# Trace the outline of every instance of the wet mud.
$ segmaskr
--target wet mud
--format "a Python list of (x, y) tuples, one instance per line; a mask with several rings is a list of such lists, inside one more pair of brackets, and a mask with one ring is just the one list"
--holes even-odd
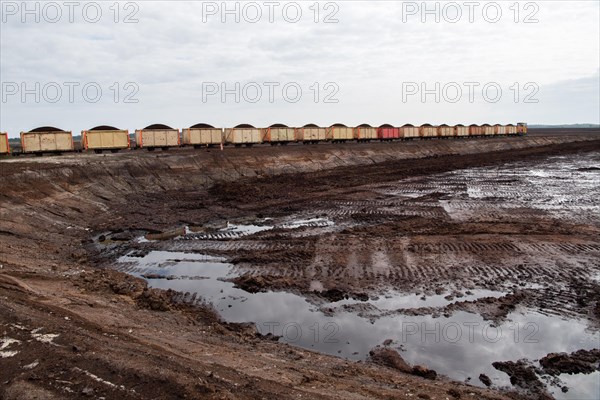
[[(507, 141), (492, 139), (485, 144), (464, 143), (465, 154), (450, 142), (437, 154), (425, 144), (413, 143), (393, 151), (367, 143), (350, 162), (351, 146), (278, 149), (241, 149), (237, 155), (179, 153), (157, 156), (126, 154), (122, 157), (41, 159), (0, 164), (2, 176), (0, 246), (3, 342), (3, 396), (11, 399), (35, 392), (46, 398), (79, 398), (86, 395), (114, 398), (174, 397), (235, 398), (273, 397), (346, 398), (352, 393), (368, 398), (472, 398), (571, 398), (581, 398), (596, 390), (600, 297), (599, 142), (593, 133), (580, 132), (561, 137), (542, 132), (529, 138), (530, 147), (511, 148)], [(303, 336), (295, 340), (281, 327), (302, 327)], [(464, 336), (456, 343), (449, 331), (458, 326)], [(437, 330), (441, 341), (420, 333)], [(504, 356), (482, 356), (487, 347)], [(476, 325), (474, 341), (467, 336)], [(343, 389), (331, 394), (332, 384)]]

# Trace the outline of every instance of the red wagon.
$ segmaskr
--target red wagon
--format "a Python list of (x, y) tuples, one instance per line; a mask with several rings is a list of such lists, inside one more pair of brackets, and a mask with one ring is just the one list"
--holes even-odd
[(385, 124), (381, 126), (377, 129), (377, 133), (378, 139), (383, 140), (389, 141), (397, 139), (399, 139), (402, 137), (400, 129), (389, 124)]

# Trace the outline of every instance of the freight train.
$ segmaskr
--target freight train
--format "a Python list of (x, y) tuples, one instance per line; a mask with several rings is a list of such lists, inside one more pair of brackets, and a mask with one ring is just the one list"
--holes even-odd
[[(379, 141), (383, 142), (420, 139), (510, 136), (523, 135), (527, 133), (527, 123), (522, 123), (503, 125), (441, 125), (437, 126), (426, 124), (419, 126), (410, 125), (396, 126), (386, 124), (376, 127), (365, 123), (351, 128), (339, 122), (328, 127), (320, 127), (314, 124), (308, 124), (301, 127), (290, 127), (284, 124), (274, 124), (265, 128), (257, 128), (248, 124), (243, 124), (230, 128), (221, 129), (207, 124), (197, 124), (183, 130), (175, 129), (163, 124), (154, 124), (135, 131), (135, 143), (132, 143), (129, 131), (105, 125), (82, 131), (80, 148), (76, 148), (71, 132), (52, 127), (40, 127), (27, 132), (21, 132), (21, 151), (12, 151), (13, 155), (30, 154), (59, 153), (77, 151), (92, 151), (99, 153), (106, 151), (117, 152), (121, 150), (140, 148), (151, 150), (159, 149), (166, 150), (170, 148), (185, 146), (202, 147), (231, 145), (236, 147), (260, 144), (283, 145), (290, 143), (315, 144), (322, 142), (362, 142)], [(0, 133), (0, 154), (11, 154), (7, 133)]]

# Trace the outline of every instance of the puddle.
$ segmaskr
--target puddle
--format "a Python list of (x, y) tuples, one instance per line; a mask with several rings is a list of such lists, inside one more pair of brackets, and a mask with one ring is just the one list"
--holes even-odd
[(312, 218), (310, 219), (297, 220), (282, 224), (278, 227), (285, 229), (294, 229), (302, 227), (325, 227), (335, 225), (332, 221), (327, 218)]
[(565, 394), (559, 389), (555, 387), (549, 387), (548, 389), (553, 396), (557, 399), (574, 400), (583, 400), (585, 399), (594, 400), (599, 398), (600, 375), (600, 371), (597, 371), (588, 375), (578, 374), (572, 375), (566, 374), (562, 374), (558, 377), (569, 390)]
[[(394, 292), (388, 292), (376, 299), (365, 302), (374, 306), (381, 310), (386, 310), (391, 311), (404, 308), (439, 307), (443, 307), (457, 302), (472, 301), (487, 297), (492, 297), (499, 298), (506, 295), (506, 292), (479, 289), (477, 290), (469, 290), (459, 296), (451, 295), (447, 293), (436, 295), (412, 294), (408, 295), (404, 293)], [(356, 304), (356, 300), (348, 299), (333, 303), (329, 303), (333, 306)]]
[(223, 232), (233, 232), (238, 233), (242, 235), (250, 235), (267, 230), (273, 229), (273, 226), (263, 226), (248, 224), (250, 225), (242, 225), (230, 224), (225, 228), (220, 231)]
[[(177, 240), (220, 240), (237, 239), (246, 236), (253, 235), (257, 233), (274, 229), (295, 229), (303, 227), (317, 228), (333, 226), (335, 223), (327, 218), (310, 218), (308, 219), (293, 219), (288, 222), (284, 222), (277, 224), (267, 225), (245, 224), (232, 224), (228, 222), (226, 227), (215, 231), (207, 232), (197, 232), (186, 226), (183, 234), (175, 238)], [(272, 218), (266, 218), (262, 221), (272, 221)]]
[(495, 220), (499, 218), (510, 219), (519, 218), (519, 213), (514, 211), (548, 213), (557, 219), (578, 220), (600, 222), (600, 215), (598, 173), (592, 166), (600, 164), (600, 152), (579, 155), (575, 158), (551, 157), (545, 162), (534, 167), (525, 162), (510, 163), (500, 167), (484, 167), (453, 171), (429, 177), (426, 184), (421, 182), (422, 178), (405, 179), (394, 185), (387, 184), (376, 189), (379, 193), (400, 198), (418, 198), (442, 191), (446, 196), (436, 202), (451, 218), (461, 220), (486, 217)]
[(232, 224), (228, 223), (225, 227), (214, 231), (206, 232), (198, 232), (188, 226), (184, 227), (184, 233), (174, 238), (177, 240), (218, 240), (235, 239), (255, 234), (264, 231), (273, 229), (274, 226), (246, 224)]
[[(183, 298), (193, 302), (205, 301), (212, 303), (227, 322), (254, 322), (261, 334), (271, 333), (281, 337), (280, 341), (301, 347), (355, 360), (365, 360), (369, 350), (387, 340), (410, 364), (422, 364), (454, 379), (483, 387), (477, 376), (482, 373), (488, 375), (496, 387), (511, 387), (507, 374), (493, 368), (492, 362), (524, 359), (536, 360), (552, 352), (571, 352), (581, 349), (591, 349), (600, 347), (600, 333), (589, 331), (583, 322), (563, 319), (525, 310), (509, 313), (506, 323), (496, 326), (477, 315), (464, 312), (455, 312), (451, 317), (414, 316), (396, 315), (370, 320), (351, 312), (342, 311), (327, 316), (301, 296), (285, 292), (250, 293), (234, 288), (232, 283), (222, 280), (236, 276), (232, 266), (222, 258), (181, 252), (152, 251), (142, 258), (123, 255), (119, 263), (136, 264), (135, 275), (169, 276), (175, 279), (147, 279), (151, 287), (166, 289), (171, 288), (184, 294)], [(446, 299), (444, 295), (427, 296), (425, 301), (415, 294), (408, 295), (392, 292), (375, 300), (364, 302), (345, 300), (325, 305), (357, 304), (378, 309), (391, 309), (430, 306), (443, 306), (455, 301), (473, 300), (486, 296), (500, 297), (506, 293), (479, 290), (460, 298)], [(567, 394), (549, 387), (559, 399), (583, 399), (600, 390), (598, 374), (559, 377), (569, 388)], [(315, 281), (313, 286), (318, 287), (320, 282)]]
[(511, 164), (504, 168), (479, 168), (463, 171), (455, 171), (440, 177), (443, 183), (449, 178), (469, 177), (466, 194), (471, 198), (484, 201), (488, 198), (493, 198), (495, 205), (509, 209), (518, 206), (527, 207), (550, 213), (557, 218), (589, 218), (599, 222), (600, 208), (597, 200), (600, 195), (600, 187), (597, 174), (587, 172), (586, 168), (600, 161), (600, 153), (591, 153), (579, 156), (575, 159), (566, 159), (562, 157), (552, 157), (540, 167), (534, 168), (524, 163)]

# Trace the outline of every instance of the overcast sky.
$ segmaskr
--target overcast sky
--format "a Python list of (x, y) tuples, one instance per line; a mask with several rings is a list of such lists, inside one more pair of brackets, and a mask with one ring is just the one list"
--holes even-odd
[(2, 88), (0, 128), (14, 137), (37, 126), (52, 125), (76, 133), (103, 123), (131, 130), (159, 122), (181, 129), (202, 121), (221, 127), (247, 123), (262, 127), (276, 122), (290, 125), (343, 123), (347, 124), (502, 123), (525, 121), (531, 124), (600, 123), (600, 7), (598, 1), (583, 1), (489, 2), (482, 1), (473, 8), (463, 2), (429, 2), (425, 11), (421, 2), (363, 2), (353, 1), (319, 2), (227, 2), (226, 9), (223, 2), (178, 1), (126, 2), (76, 2), (72, 7), (62, 2), (28, 2), (26, 11), (20, 1), (1, 1), (0, 61)]

